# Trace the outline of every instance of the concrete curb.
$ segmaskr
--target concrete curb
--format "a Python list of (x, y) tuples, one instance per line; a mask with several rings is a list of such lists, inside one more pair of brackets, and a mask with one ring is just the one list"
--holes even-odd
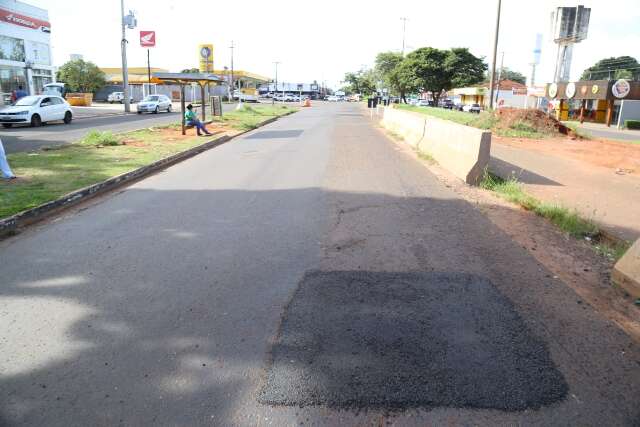
[(614, 266), (612, 273), (612, 281), (617, 285), (624, 290), (634, 298), (640, 299), (640, 238)]
[[(180, 162), (223, 144), (239, 136), (276, 121), (279, 117), (273, 117), (257, 124), (256, 128), (244, 131), (232, 136), (225, 135), (184, 151), (175, 154), (139, 168), (80, 189), (67, 194), (58, 199), (46, 203), (25, 211), (20, 212), (10, 217), (0, 220), (0, 238), (16, 234), (21, 228), (43, 220), (49, 216), (62, 211), (96, 196), (107, 192)], [(284, 117), (294, 112), (279, 116)]]

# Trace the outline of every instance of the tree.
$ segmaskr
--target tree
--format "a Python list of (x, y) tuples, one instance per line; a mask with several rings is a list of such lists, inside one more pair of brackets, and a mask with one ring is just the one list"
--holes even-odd
[(200, 72), (199, 68), (191, 68), (189, 69), (184, 69), (180, 72), (183, 73), (200, 73)]
[(412, 80), (412, 85), (418, 89), (431, 92), (435, 103), (437, 104), (442, 93), (455, 87), (468, 86), (482, 81), (487, 67), (483, 60), (470, 53), (467, 48), (455, 48), (448, 51), (429, 47), (423, 47), (412, 52), (405, 58), (409, 80)]
[(636, 78), (640, 78), (640, 64), (635, 58), (628, 56), (621, 56), (602, 59), (592, 66), (586, 69), (582, 74), (580, 80), (609, 80), (623, 78), (631, 79)]
[[(522, 84), (526, 84), (526, 76), (519, 72), (508, 68), (504, 66), (501, 71), (496, 74), (496, 79), (499, 73), (501, 80), (511, 80)], [(485, 75), (485, 80), (488, 81), (490, 80), (490, 71)]]
[(66, 63), (58, 70), (57, 79), (65, 83), (70, 92), (91, 93), (95, 93), (106, 84), (106, 79), (105, 75), (94, 63), (80, 59), (76, 59)]
[(374, 74), (372, 70), (361, 70), (355, 73), (351, 72), (346, 73), (344, 79), (344, 83), (347, 83), (348, 87), (348, 92), (353, 93), (365, 94), (369, 94), (375, 91), (376, 87)]
[(402, 53), (393, 52), (392, 51), (379, 53), (376, 57), (375, 64), (375, 72), (388, 88), (392, 91), (398, 93), (403, 100), (406, 98), (406, 93), (410, 90), (412, 83), (410, 73), (407, 73), (406, 67), (402, 67), (404, 60)]

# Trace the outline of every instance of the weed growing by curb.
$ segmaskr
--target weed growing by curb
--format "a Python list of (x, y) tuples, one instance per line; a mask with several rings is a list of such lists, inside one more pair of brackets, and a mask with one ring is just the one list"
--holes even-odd
[(105, 131), (103, 132), (95, 130), (92, 130), (79, 142), (84, 145), (99, 146), (116, 146), (121, 144), (121, 141), (110, 131)]
[(592, 243), (592, 248), (600, 254), (614, 261), (622, 257), (630, 245), (626, 243), (610, 243), (603, 241), (601, 231), (595, 223), (580, 216), (577, 211), (561, 206), (542, 202), (525, 192), (521, 184), (514, 178), (505, 180), (485, 170), (485, 174), (480, 184), (481, 188), (495, 192), (505, 200), (519, 205), (525, 209), (533, 212), (537, 215), (547, 219), (563, 231), (575, 238), (585, 240)]

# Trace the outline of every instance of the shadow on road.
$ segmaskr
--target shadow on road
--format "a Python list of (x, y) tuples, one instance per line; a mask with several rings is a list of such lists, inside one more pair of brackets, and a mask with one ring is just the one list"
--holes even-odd
[[(300, 408), (265, 407), (256, 402), (270, 342), (277, 336), (282, 310), (293, 297), (306, 270), (377, 270), (377, 290), (385, 295), (375, 304), (349, 276), (334, 277), (339, 294), (330, 285), (318, 303), (351, 297), (343, 320), (345, 329), (357, 309), (373, 309), (360, 319), (359, 341), (321, 342), (334, 336), (320, 330), (314, 361), (338, 364), (341, 382), (327, 385), (335, 395), (347, 400), (358, 387), (383, 387), (391, 376), (398, 391), (411, 376), (442, 375), (433, 383), (434, 396), (469, 396), (467, 400), (437, 398), (416, 407), (447, 406), (471, 411), (478, 401), (500, 402), (501, 378), (525, 368), (526, 387), (513, 390), (514, 406), (479, 405), (488, 408), (518, 410), (507, 420), (536, 421), (595, 413), (615, 424), (638, 415), (633, 396), (639, 396), (639, 375), (631, 356), (638, 353), (638, 346), (592, 311), (576, 303), (576, 295), (468, 203), (449, 199), (397, 197), (382, 194), (329, 192), (318, 189), (266, 191), (160, 191), (132, 188), (84, 211), (0, 245), (3, 261), (0, 306), (2, 357), (0, 363), (1, 415), (7, 423), (38, 425), (132, 425), (257, 424), (264, 416), (303, 421), (307, 418)], [(465, 296), (466, 281), (447, 284), (414, 279), (408, 292), (406, 286), (412, 274), (436, 274), (481, 278), (482, 287)], [(396, 366), (377, 365), (382, 342), (388, 338), (400, 339), (395, 357), (417, 362)], [(546, 406), (564, 395), (563, 377), (581, 400), (581, 413), (572, 399)], [(357, 383), (359, 372), (373, 363), (379, 370), (364, 384)], [(420, 315), (420, 328), (401, 312), (404, 304)], [(626, 348), (628, 359), (612, 360), (611, 353)], [(607, 396), (629, 396), (629, 400), (618, 399), (614, 408)], [(312, 219), (306, 214), (309, 204), (319, 209)], [(28, 246), (35, 239), (58, 244)], [(593, 366), (588, 376), (575, 366)], [(322, 306), (315, 306), (314, 316), (323, 316)], [(553, 399), (539, 400), (545, 389)], [(545, 369), (544, 375), (529, 375), (537, 369)], [(507, 353), (507, 360), (490, 359)], [(20, 267), (26, 258), (31, 268)], [(294, 365), (304, 361), (295, 355)]]

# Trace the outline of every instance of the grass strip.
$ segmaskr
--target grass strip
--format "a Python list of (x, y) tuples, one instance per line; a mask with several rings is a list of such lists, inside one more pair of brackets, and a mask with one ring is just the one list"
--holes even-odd
[(514, 179), (505, 180), (486, 171), (479, 187), (495, 192), (507, 201), (517, 204), (541, 217), (546, 218), (563, 231), (575, 238), (585, 240), (591, 243), (594, 250), (612, 260), (619, 260), (630, 246), (628, 243), (610, 243), (603, 240), (599, 227), (592, 221), (582, 218), (578, 212), (559, 205), (542, 202), (525, 192), (521, 183)]
[[(209, 139), (196, 136), (194, 130), (189, 130), (186, 136), (179, 134), (180, 124), (175, 123), (170, 125), (116, 134), (109, 132), (89, 131), (83, 139), (72, 144), (33, 152), (8, 154), (8, 159), (14, 172), (20, 179), (11, 181), (0, 180), (0, 218), (4, 218), (53, 200), (71, 192), (147, 165), (172, 155), (202, 144)], [(225, 114), (219, 124), (210, 126), (210, 130), (246, 130), (269, 118), (283, 115), (292, 112), (292, 108), (279, 108), (257, 106)]]

